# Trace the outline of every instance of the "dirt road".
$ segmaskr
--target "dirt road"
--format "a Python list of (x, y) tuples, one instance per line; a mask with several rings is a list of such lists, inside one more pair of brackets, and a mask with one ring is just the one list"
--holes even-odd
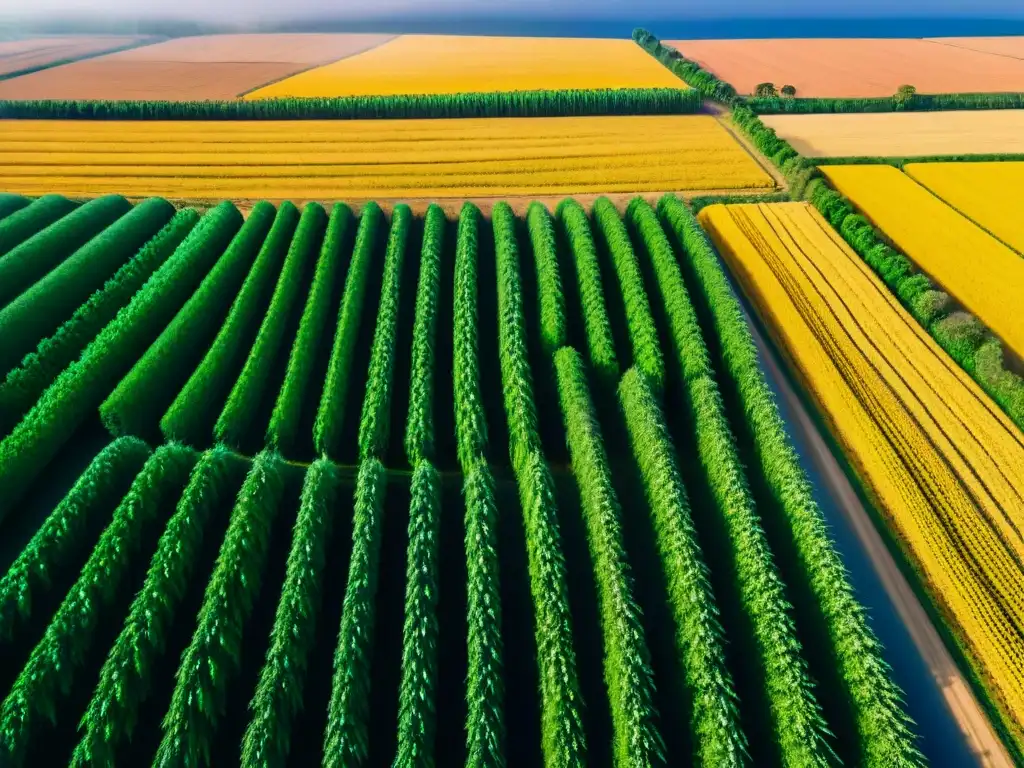
[(766, 368), (778, 384), (779, 391), (794, 415), (792, 427), (801, 433), (810, 449), (808, 457), (821, 476), (838, 509), (849, 522), (940, 690), (943, 698), (954, 719), (958, 723), (970, 750), (984, 768), (1013, 768), (1013, 762), (992, 727), (987, 716), (954, 661), (920, 602), (890, 553), (849, 480), (818, 430), (812, 418), (766, 344), (758, 329), (752, 325), (752, 331)]

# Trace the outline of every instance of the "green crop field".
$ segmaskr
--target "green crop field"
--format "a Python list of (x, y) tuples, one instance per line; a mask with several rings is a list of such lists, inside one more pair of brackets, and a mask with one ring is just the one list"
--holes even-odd
[(922, 762), (897, 689), (831, 540), (765, 378), (748, 326), (717, 256), (689, 208), (670, 195), (654, 207), (638, 198), (623, 212), (605, 198), (588, 208), (569, 198), (552, 210), (535, 202), (522, 217), (500, 202), (486, 216), (470, 202), (454, 218), (435, 205), (419, 216), (406, 207), (258, 203), (245, 217), (229, 202), (199, 212), (154, 199), (133, 204), (114, 195), (80, 205), (54, 195), (31, 202), (7, 195), (0, 210), (0, 692), (0, 765), (325, 766), (837, 765), (912, 766)]

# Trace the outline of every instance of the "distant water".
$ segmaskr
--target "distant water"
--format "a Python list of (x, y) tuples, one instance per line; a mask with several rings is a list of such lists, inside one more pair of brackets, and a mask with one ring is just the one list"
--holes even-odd
[(282, 31), (335, 31), (527, 36), (566, 37), (628, 38), (635, 27), (644, 27), (663, 39), (725, 39), (815, 37), (867, 37), (884, 38), (909, 37), (1024, 35), (1024, 19), (922, 18), (846, 18), (839, 19), (779, 18), (679, 19), (647, 18), (625, 15), (621, 18), (601, 19), (565, 19), (514, 17), (506, 18), (460, 18), (402, 19), (386, 18), (344, 21), (316, 20), (274, 26)]

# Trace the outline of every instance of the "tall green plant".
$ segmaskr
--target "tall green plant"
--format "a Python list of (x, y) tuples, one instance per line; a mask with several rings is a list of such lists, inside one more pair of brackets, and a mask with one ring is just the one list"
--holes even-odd
[(567, 342), (565, 299), (562, 288), (554, 230), (551, 214), (541, 202), (532, 202), (527, 211), (527, 224), (533, 251), (537, 278), (541, 341), (546, 354), (550, 356)]
[(478, 263), (480, 211), (473, 203), (465, 202), (460, 212), (457, 235), (454, 284), (453, 375), (454, 401), (458, 456), (460, 464), (465, 468), (484, 456), (488, 438), (487, 424), (480, 385), (479, 348), (479, 310)]
[(30, 199), (20, 195), (11, 193), (0, 193), (0, 223), (4, 219), (29, 205), (31, 201)]
[(5, 217), (0, 223), (0, 258), (4, 255), (46, 227), (75, 210), (77, 204), (60, 195), (50, 194), (38, 198), (27, 206)]

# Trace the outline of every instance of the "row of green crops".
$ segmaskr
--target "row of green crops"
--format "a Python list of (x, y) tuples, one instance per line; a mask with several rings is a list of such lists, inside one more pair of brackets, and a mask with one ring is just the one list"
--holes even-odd
[[(921, 762), (897, 690), (845, 575), (768, 388), (745, 319), (712, 248), (688, 207), (669, 195), (656, 208), (635, 200), (623, 214), (609, 201), (531, 206), (521, 218), (499, 203), (488, 218), (467, 202), (454, 222), (436, 205), (417, 218), (407, 206), (351, 208), (258, 204), (244, 221), (232, 205), (176, 214), (152, 232), (84, 304), (89, 310), (68, 332), (72, 360), (12, 413), (0, 453), (0, 536), (32, 525), (29, 510), (51, 509), (0, 584), (0, 759), (93, 765), (135, 763), (266, 766), (322, 760), (325, 765), (533, 764), (704, 765), (916, 765)], [(216, 421), (230, 410), (237, 442), (216, 440)]]
[(411, 95), (182, 102), (156, 101), (58, 101), (0, 101), (0, 119), (160, 120), (298, 120), (499, 117), (558, 117), (565, 116), (696, 113), (701, 107), (700, 94), (693, 91), (668, 88), (638, 88), (634, 89), (579, 89)]
[(23, 206), (0, 221), (0, 256), (6, 255), (10, 251), (59, 219), (75, 210), (76, 204), (60, 195), (50, 194), (37, 199), (27, 206)]

